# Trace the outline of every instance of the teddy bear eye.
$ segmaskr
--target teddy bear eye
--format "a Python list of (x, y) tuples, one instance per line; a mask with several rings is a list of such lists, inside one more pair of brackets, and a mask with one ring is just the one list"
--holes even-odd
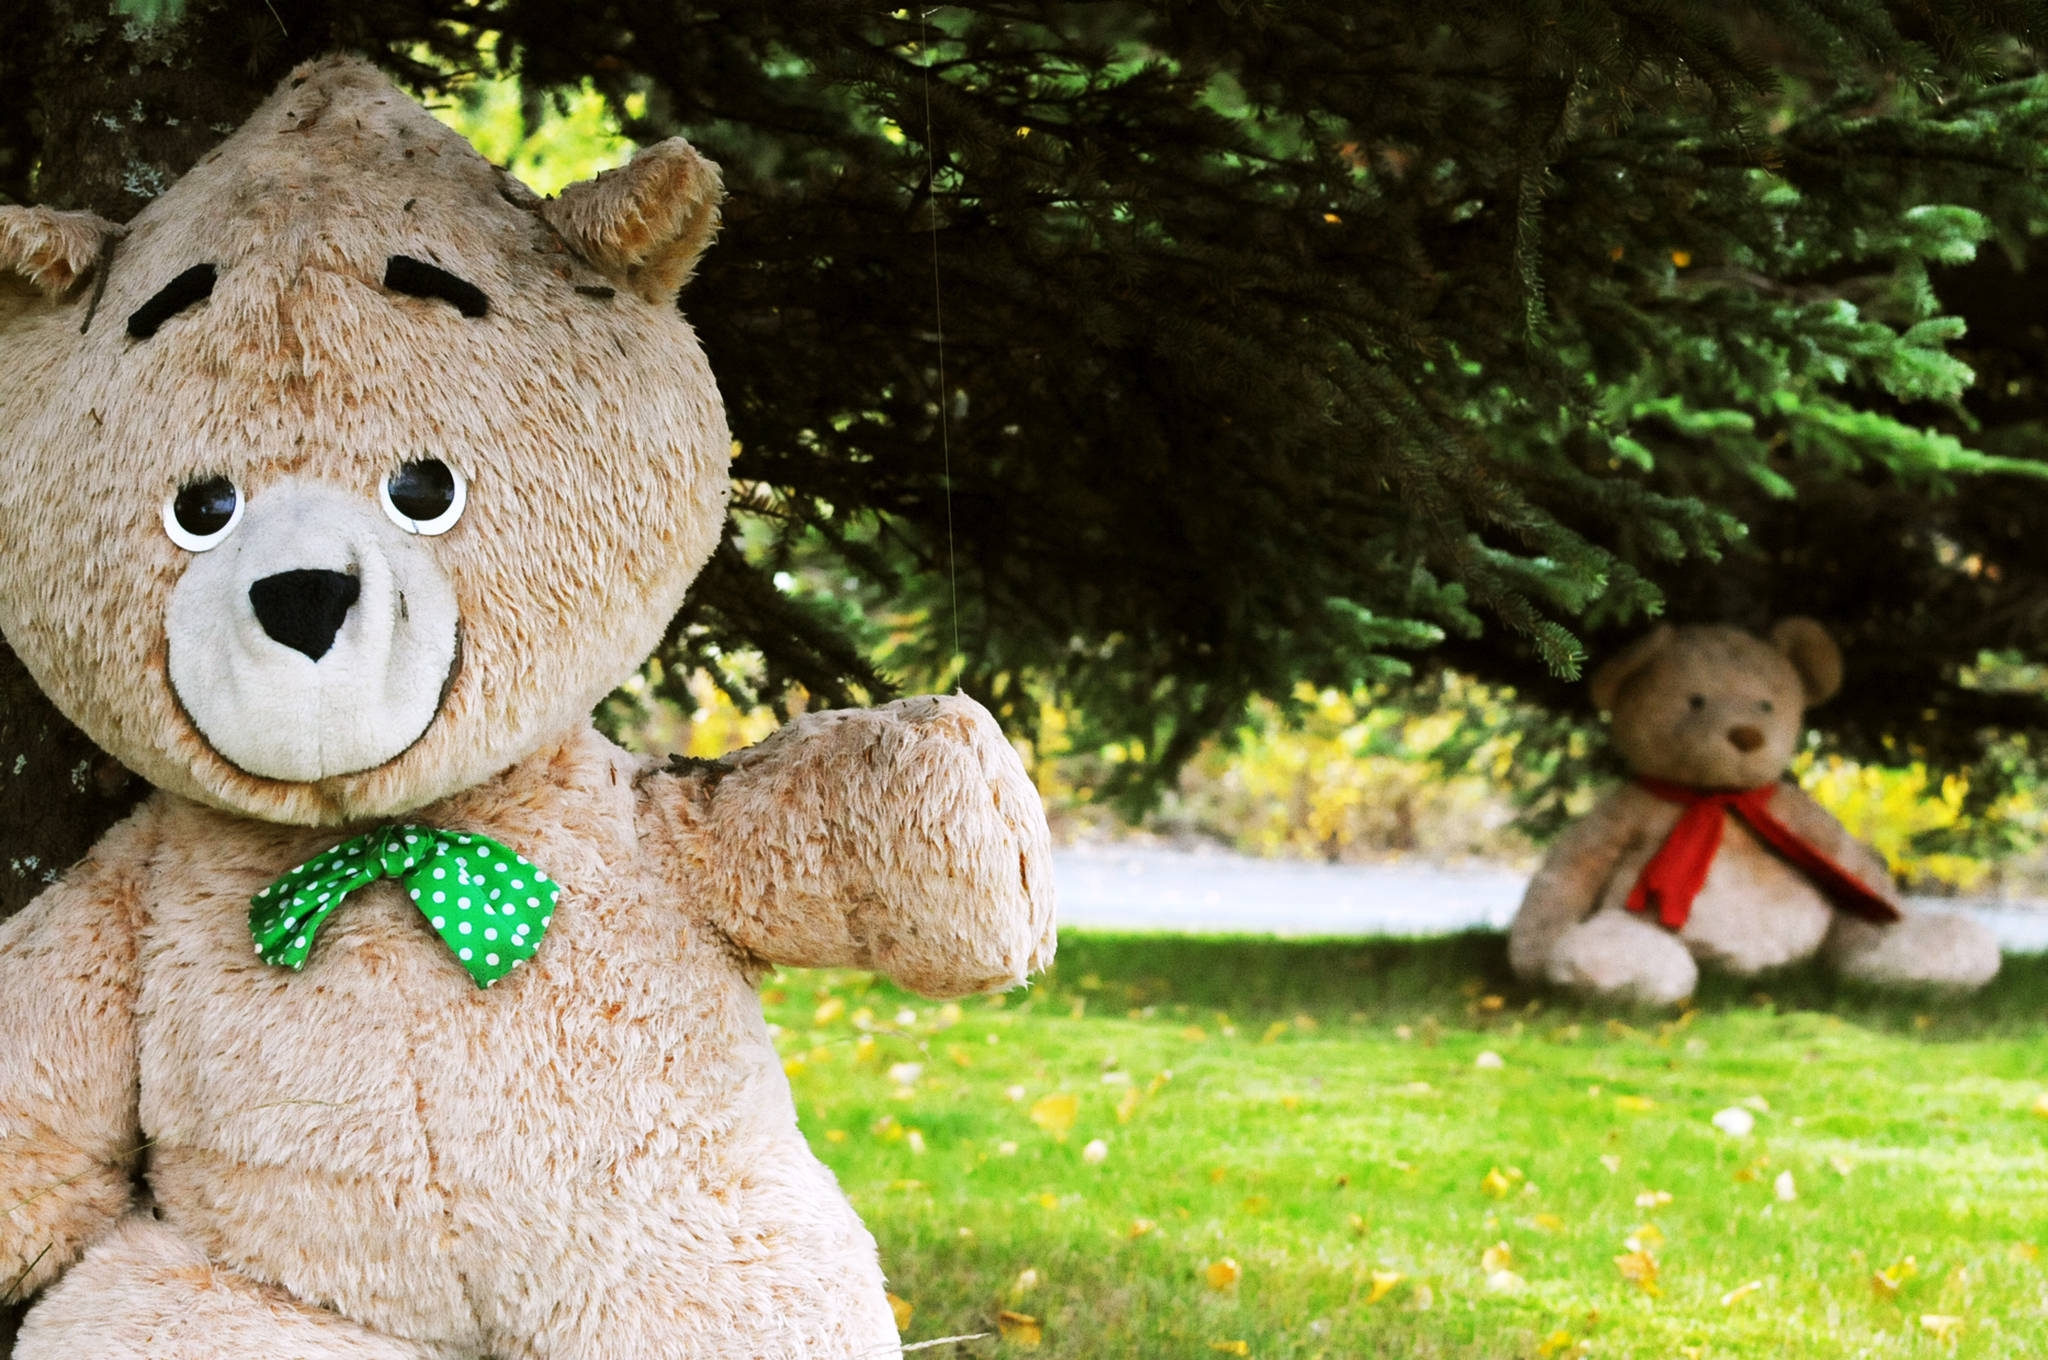
[(380, 502), (388, 517), (408, 533), (431, 536), (448, 532), (460, 518), (466, 505), (466, 485), (460, 474), (442, 460), (429, 458), (409, 461), (390, 473), (380, 486)]
[(163, 504), (162, 519), (166, 533), (178, 547), (194, 553), (207, 551), (222, 542), (237, 524), (242, 514), (243, 500), (235, 484), (228, 477), (215, 475), (188, 482), (170, 495)]
[(1706, 701), (1702, 695), (1695, 694), (1690, 697), (1689, 702), (1691, 709), (1696, 711), (1705, 709)]
[(1774, 711), (1774, 705), (1772, 701), (1768, 700), (1761, 700), (1758, 705), (1759, 709), (1762, 713), (1769, 714)]

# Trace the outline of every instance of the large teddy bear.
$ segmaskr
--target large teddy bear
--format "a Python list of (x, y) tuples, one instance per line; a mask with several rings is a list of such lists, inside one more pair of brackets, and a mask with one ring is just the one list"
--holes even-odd
[(1820, 624), (1792, 617), (1774, 626), (1769, 641), (1723, 626), (1660, 627), (1597, 670), (1589, 684), (1597, 707), (1612, 714), (1611, 740), (1634, 777), (1563, 834), (1530, 884), (1509, 934), (1510, 963), (1519, 977), (1603, 996), (1662, 1006), (1691, 996), (1701, 963), (1744, 977), (1822, 954), (1844, 974), (1873, 983), (1968, 988), (1983, 985), (2000, 967), (1997, 942), (1981, 924), (1959, 915), (1903, 913), (1885, 862), (1796, 785), (1780, 778), (1803, 732), (1803, 712), (1840, 688), (1841, 654)]
[(802, 717), (760, 745), (716, 763), (639, 760), (599, 737), (586, 715), (651, 650), (722, 531), (731, 443), (712, 374), (674, 299), (717, 222), (718, 172), (679, 140), (542, 202), (358, 60), (303, 66), (229, 139), (124, 230), (86, 214), (0, 207), (0, 627), (63, 711), (160, 790), (0, 934), (0, 1280), (39, 1298), (20, 1330), (18, 1357), (520, 1360), (895, 1356), (899, 1348), (873, 1241), (802, 1138), (754, 988), (772, 965), (869, 967), (931, 995), (1007, 987), (1050, 961), (1054, 938), (1047, 834), (1034, 788), (986, 711), (961, 697)]

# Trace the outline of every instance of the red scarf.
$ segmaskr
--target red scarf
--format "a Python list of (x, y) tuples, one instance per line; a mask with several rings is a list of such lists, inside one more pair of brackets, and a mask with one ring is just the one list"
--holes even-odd
[(1661, 923), (1674, 931), (1683, 928), (1722, 841), (1726, 811), (1739, 816), (1757, 836), (1809, 878), (1835, 907), (1880, 923), (1899, 920), (1899, 910), (1771, 814), (1768, 807), (1779, 786), (1775, 783), (1746, 790), (1706, 791), (1640, 776), (1635, 782), (1651, 795), (1685, 808), (1672, 832), (1645, 866), (1626, 903), (1628, 910), (1646, 913), (1654, 903)]

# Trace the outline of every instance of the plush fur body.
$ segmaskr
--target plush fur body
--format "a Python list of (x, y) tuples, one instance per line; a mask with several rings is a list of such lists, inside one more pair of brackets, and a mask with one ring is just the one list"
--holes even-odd
[[(481, 832), (527, 848), (565, 887), (535, 961), (486, 992), (476, 988), (389, 880), (360, 891), (328, 923), (303, 974), (261, 964), (248, 943), (246, 901), (273, 876), (333, 842), (330, 832), (262, 824), (160, 794), (0, 936), (0, 960), (12, 987), (0, 1091), (39, 1090), (50, 1123), (6, 1129), (0, 1195), (34, 1202), (13, 1216), (11, 1239), (56, 1244), (25, 1282), (34, 1289), (128, 1209), (128, 1169), (139, 1153), (156, 1209), (95, 1245), (30, 1316), (20, 1356), (206, 1356), (240, 1354), (589, 1357), (863, 1356), (895, 1353), (873, 1243), (798, 1132), (786, 1080), (761, 1018), (754, 982), (771, 958), (884, 968), (943, 994), (1003, 984), (1045, 961), (1051, 922), (1042, 891), (1034, 911), (1024, 875), (1047, 872), (1032, 793), (987, 717), (961, 700), (908, 700), (885, 711), (801, 720), (775, 743), (711, 772), (672, 774), (626, 755), (586, 730), (480, 787), (419, 812), (425, 823)], [(220, 1291), (248, 1300), (230, 1331), (198, 1330), (185, 1346), (142, 1345)], [(866, 923), (845, 918), (811, 919), (823, 902), (864, 902)], [(874, 862), (901, 856), (930, 866), (943, 888)]]
[[(358, 61), (304, 67), (218, 152), (124, 230), (85, 215), (0, 207), (0, 547), (0, 622), (47, 690), (92, 736), (163, 788), (0, 933), (0, 1272), (33, 1295), (16, 1360), (368, 1360), (709, 1360), (897, 1355), (875, 1244), (804, 1141), (754, 990), (773, 964), (864, 967), (938, 996), (1011, 986), (1051, 960), (1054, 916), (1046, 828), (1034, 788), (988, 713), (962, 696), (803, 716), (758, 746), (711, 765), (638, 761), (596, 736), (585, 714), (655, 642), (721, 531), (729, 440), (709, 370), (673, 299), (716, 224), (717, 171), (676, 142), (542, 204)], [(248, 931), (251, 894), (344, 838), (401, 820), (494, 837), (543, 866), (563, 890), (533, 960), (481, 991), (393, 881), (362, 887), (326, 920), (300, 973), (258, 960)], [(325, 655), (283, 645), (250, 583), (321, 571), (360, 583)], [(375, 509), (393, 469), (431, 455), (466, 479), (467, 508), (445, 534), (416, 536)], [(231, 478), (245, 515), (213, 548), (169, 535), (170, 499), (206, 476)], [(392, 287), (393, 256), (434, 261), (489, 300), (486, 309)], [(153, 326), (123, 326), (200, 263), (218, 274), (211, 293)], [(351, 695), (383, 683), (432, 714), (389, 731)], [(316, 772), (298, 779), (245, 769), (241, 753)], [(203, 677), (240, 678), (238, 655), (263, 668), (246, 695)], [(181, 703), (178, 649), (206, 691)], [(269, 725), (311, 723), (273, 751)]]
[[(1821, 955), (1846, 973), (1878, 984), (1976, 987), (1996, 974), (2000, 953), (1988, 930), (1964, 917), (1917, 913), (1881, 926), (1839, 912), (1811, 880), (1768, 846), (1736, 815), (1724, 812), (1722, 842), (1682, 929), (1626, 908), (1632, 888), (1679, 821), (1683, 809), (1631, 783), (1611, 793), (1558, 840), (1530, 885), (1509, 934), (1510, 962), (1520, 976), (1583, 992), (1652, 1004), (1673, 1004), (1692, 995), (1702, 965), (1744, 977)], [(1840, 682), (1840, 657), (1818, 625), (1798, 619), (1781, 622), (1770, 643), (1730, 627), (1661, 628), (1603, 667), (1591, 682), (1598, 705), (1613, 712), (1613, 741), (1636, 774), (1706, 790), (1753, 788), (1778, 781), (1769, 809), (1776, 818), (1895, 907), (1899, 898), (1884, 861), (1795, 784), (1778, 780), (1803, 730), (1804, 707), (1831, 695)]]

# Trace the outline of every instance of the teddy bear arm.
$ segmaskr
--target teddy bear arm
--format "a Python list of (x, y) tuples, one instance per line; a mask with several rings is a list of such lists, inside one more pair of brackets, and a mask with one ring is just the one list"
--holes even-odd
[(652, 796), (678, 868), (707, 887), (710, 920), (742, 950), (777, 965), (867, 967), (928, 996), (958, 995), (1014, 985), (1051, 961), (1055, 938), (1049, 837), (1038, 796), (1017, 756), (984, 708), (962, 695), (904, 699), (873, 710), (843, 710), (800, 716), (760, 745), (726, 758), (717, 769), (667, 777)]
[(131, 1169), (140, 1150), (136, 1040), (137, 941), (143, 879), (153, 841), (150, 806), (108, 832), (84, 861), (0, 927), (0, 996), (6, 997), (6, 1041), (0, 1047), (0, 1277), (14, 1282), (13, 1297), (25, 1295), (48, 1281), (131, 1206)]
[(1900, 906), (1900, 897), (1886, 860), (1875, 849), (1852, 834), (1839, 820), (1802, 788), (1785, 783), (1771, 801), (1770, 811), (1805, 841), (1815, 847), (1894, 907)]
[(1641, 798), (1626, 787), (1607, 796), (1556, 841), (1530, 883), (1508, 933), (1509, 963), (1518, 977), (1531, 981), (1545, 978), (1554, 952), (1566, 933), (1596, 910), (1621, 858), (1644, 834)]

